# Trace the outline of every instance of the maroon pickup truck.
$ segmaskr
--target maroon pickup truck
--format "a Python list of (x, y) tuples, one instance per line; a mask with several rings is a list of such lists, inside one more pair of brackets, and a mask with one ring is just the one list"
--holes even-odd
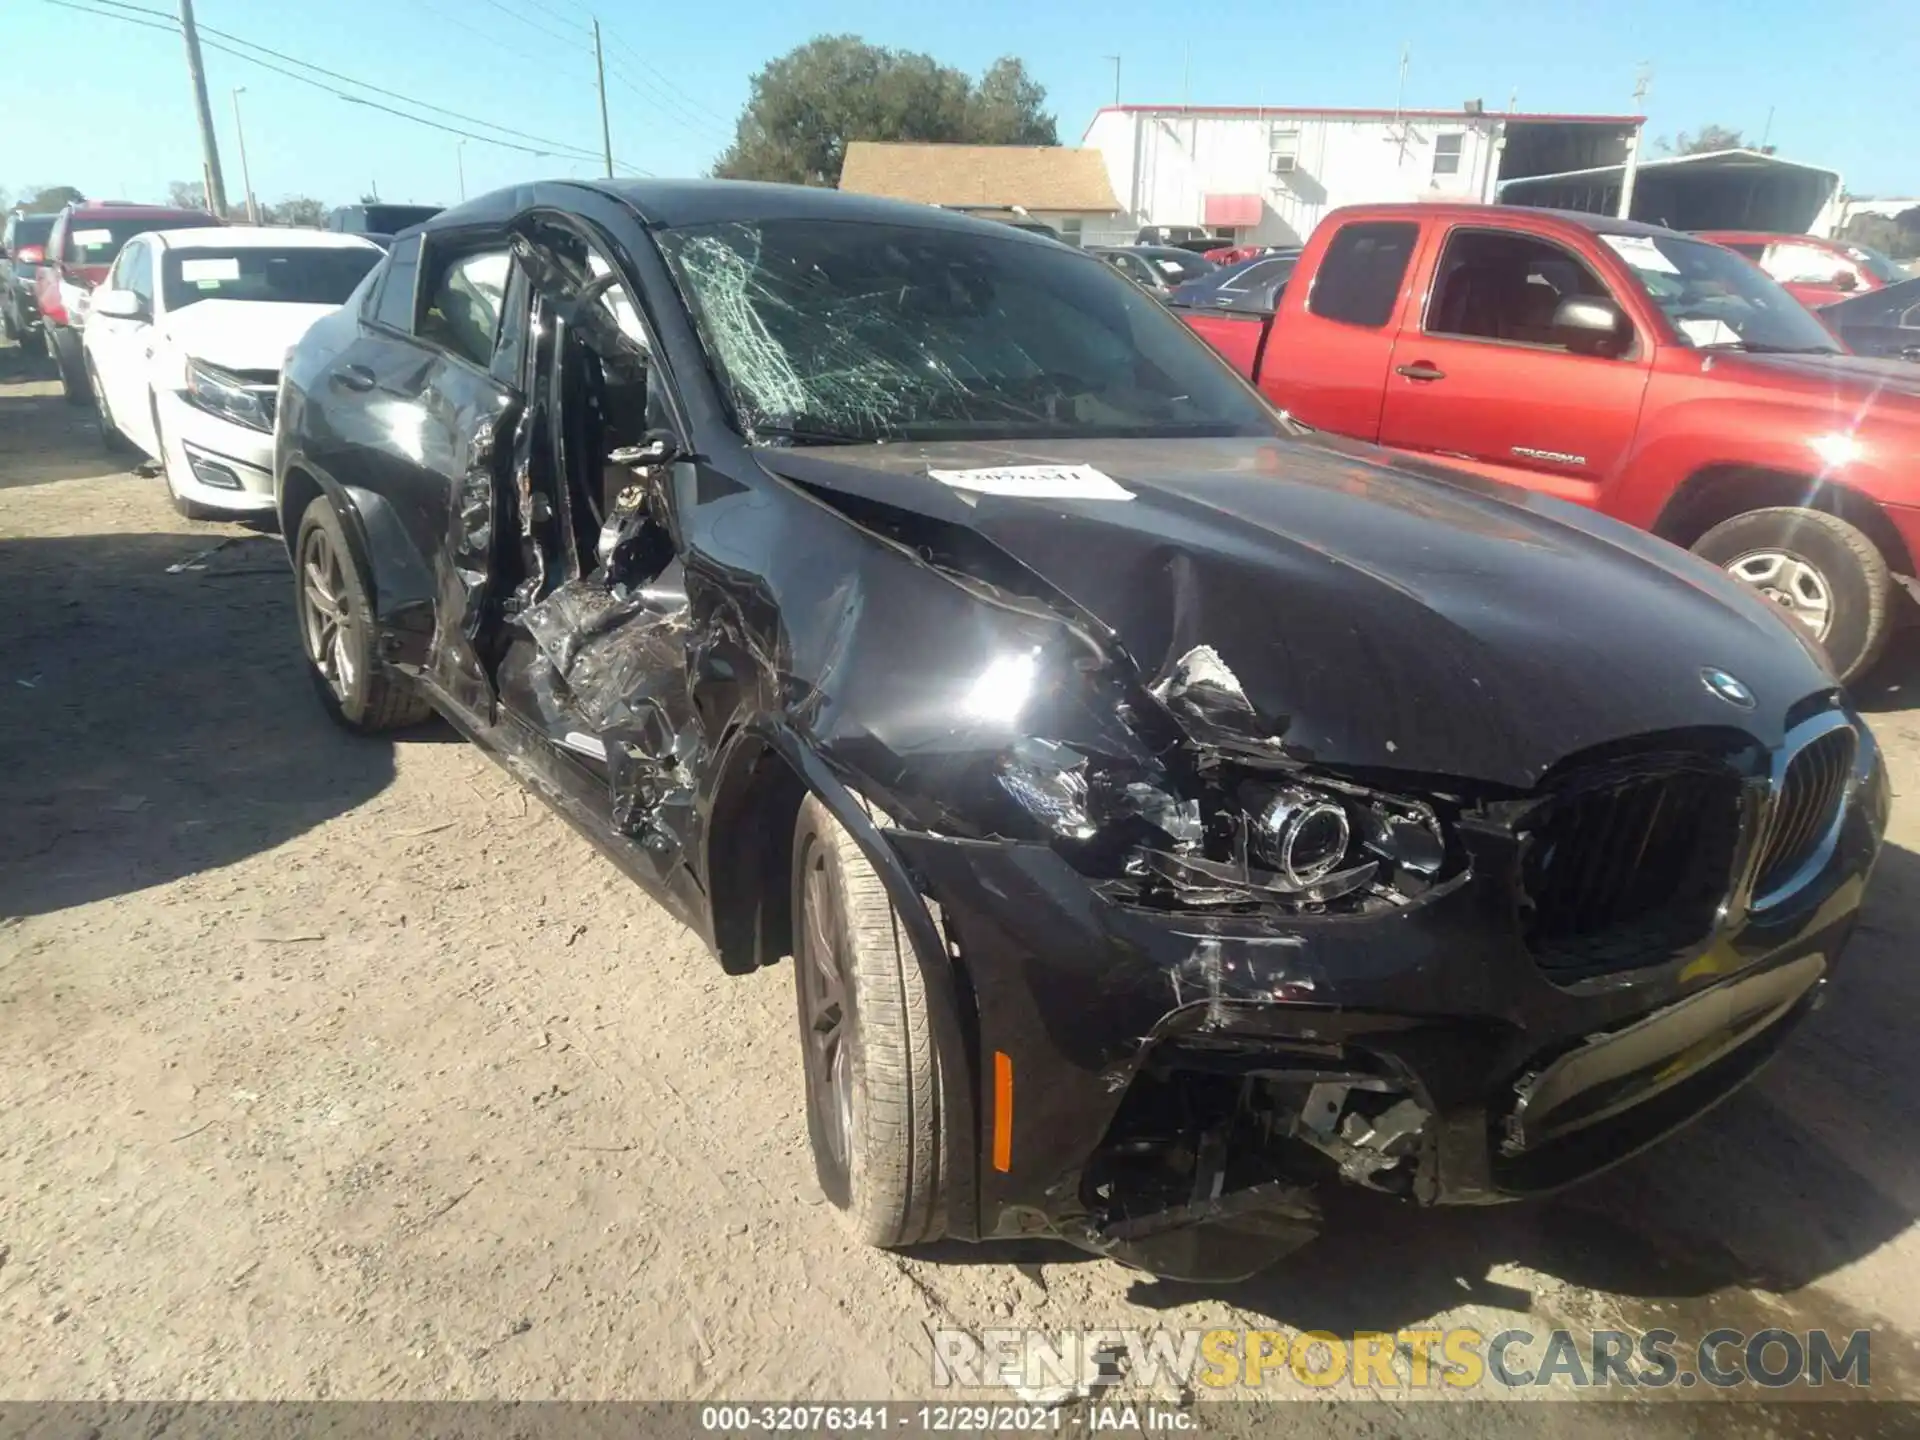
[(1920, 541), (1920, 375), (1910, 365), (1853, 356), (1797, 302), (1749, 262), (1722, 248), (1666, 229), (1592, 215), (1495, 206), (1416, 204), (1340, 209), (1318, 226), (1272, 316), (1186, 312), (1187, 322), (1298, 422), (1445, 462), (1594, 508), (1694, 550), (1763, 590), (1819, 639), (1843, 679), (1861, 675), (1880, 655), (1892, 628), (1900, 581), (1911, 591)]

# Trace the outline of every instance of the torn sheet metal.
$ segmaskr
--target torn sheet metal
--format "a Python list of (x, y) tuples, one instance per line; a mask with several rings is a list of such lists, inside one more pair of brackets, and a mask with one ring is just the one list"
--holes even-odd
[(1239, 679), (1212, 645), (1198, 645), (1181, 656), (1168, 673), (1151, 685), (1150, 690), (1198, 741), (1277, 755), (1285, 752), (1275, 722), (1259, 713)]
[(518, 617), (539, 648), (563, 694), (556, 697), (557, 714), (573, 722), (556, 738), (565, 747), (606, 763), (616, 826), (656, 847), (681, 844), (704, 747), (691, 706), (686, 677), (687, 623), (683, 597), (670, 589), (607, 587), (596, 578), (566, 583)]

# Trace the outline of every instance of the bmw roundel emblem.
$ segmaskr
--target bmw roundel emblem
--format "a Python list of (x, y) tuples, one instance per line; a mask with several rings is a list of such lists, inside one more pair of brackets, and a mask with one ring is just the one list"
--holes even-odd
[(1740, 680), (1724, 670), (1714, 667), (1704, 667), (1700, 673), (1702, 681), (1708, 690), (1719, 698), (1742, 709), (1752, 709), (1756, 703), (1753, 692)]

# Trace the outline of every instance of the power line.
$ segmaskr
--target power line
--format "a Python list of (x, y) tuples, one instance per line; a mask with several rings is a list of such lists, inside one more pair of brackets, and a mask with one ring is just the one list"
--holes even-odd
[(498, 0), (484, 0), (493, 8), (529, 27), (563, 44), (576, 45), (580, 43), (556, 32), (549, 28), (510, 8)]
[(724, 127), (730, 127), (734, 123), (678, 88), (674, 83), (650, 64), (632, 47), (626, 44), (618, 34), (607, 31), (608, 38), (628, 54), (636, 65), (653, 77), (660, 87), (694, 109), (702, 112)]
[(525, 0), (528, 5), (550, 16), (561, 23), (584, 31), (586, 27), (562, 14), (540, 0)]
[[(220, 37), (202, 42), (207, 46), (348, 101), (448, 133), (544, 158), (600, 158), (588, 149), (536, 135), (458, 112), (322, 67), (224, 31), (201, 26), (202, 35)], [(242, 46), (329, 78), (433, 112), (532, 142), (539, 149), (448, 125), (346, 93), (312, 78), (232, 47)], [(168, 13), (118, 0), (96, 0), (114, 9), (93, 9), (70, 0), (43, 0), (46, 3), (178, 34), (179, 26)], [(621, 161), (621, 168), (644, 175), (651, 173)], [(136, 19), (135, 15), (157, 17), (153, 19)]]
[(705, 141), (715, 138), (718, 133), (685, 115), (665, 106), (657, 95), (651, 95), (641, 89), (626, 75), (610, 68), (609, 73), (637, 96), (654, 108), (658, 114), (680, 126), (697, 139)]
[(518, 143), (425, 118), (367, 98), (344, 92), (325, 82), (272, 63), (216, 40), (202, 40), (206, 46), (251, 63), (332, 95), (343, 101), (386, 113), (439, 131), (541, 158), (595, 159), (591, 152), (542, 140), (544, 148)]
[[(139, 19), (112, 11), (75, 3), (71, 0), (44, 0), (45, 3), (75, 11), (115, 20), (177, 35), (179, 31), (177, 22), (166, 16), (167, 23)], [(154, 14), (164, 15), (164, 12), (144, 12)]]
[(326, 68), (220, 30), (202, 26), (201, 31), (338, 81), (454, 119), (481, 126), (547, 147), (554, 152), (574, 149), (591, 154), (582, 147), (577, 147), (451, 110)]

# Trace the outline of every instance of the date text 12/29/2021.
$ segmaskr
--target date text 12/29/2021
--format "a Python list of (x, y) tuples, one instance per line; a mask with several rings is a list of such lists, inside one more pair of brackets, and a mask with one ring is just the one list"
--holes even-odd
[(793, 1433), (1018, 1434), (1040, 1432), (1101, 1431), (1175, 1432), (1197, 1429), (1197, 1418), (1189, 1411), (1167, 1406), (1112, 1403), (1067, 1410), (1056, 1406), (971, 1403), (945, 1404), (735, 1404), (704, 1405), (700, 1412), (700, 1430), (716, 1434)]

